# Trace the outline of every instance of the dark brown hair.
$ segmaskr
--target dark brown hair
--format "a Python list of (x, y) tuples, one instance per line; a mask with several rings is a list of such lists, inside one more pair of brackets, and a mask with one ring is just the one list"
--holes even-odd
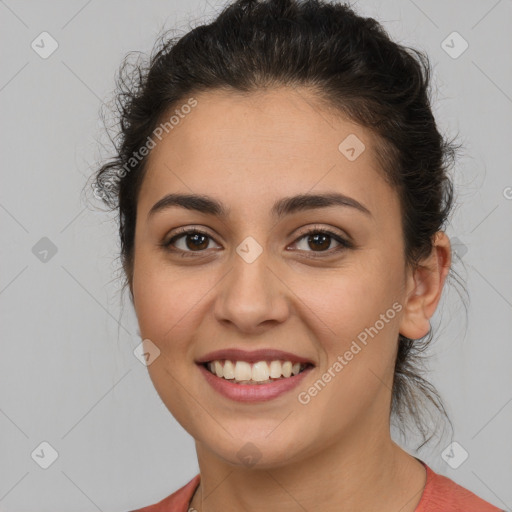
[[(116, 150), (115, 157), (102, 165), (95, 177), (94, 192), (111, 208), (118, 211), (122, 264), (127, 285), (132, 281), (135, 224), (138, 194), (144, 176), (147, 157), (133, 160), (165, 115), (196, 93), (217, 89), (246, 94), (275, 86), (306, 87), (313, 91), (322, 103), (350, 120), (371, 130), (377, 142), (377, 155), (385, 178), (395, 188), (400, 199), (406, 263), (415, 269), (431, 252), (434, 233), (443, 228), (453, 204), (453, 185), (447, 174), (459, 146), (443, 137), (438, 130), (431, 109), (429, 94), (431, 70), (428, 58), (423, 52), (394, 43), (376, 20), (359, 16), (349, 5), (333, 4), (319, 0), (238, 0), (227, 6), (211, 23), (198, 26), (181, 37), (161, 37), (148, 61), (131, 64), (128, 56), (123, 62), (117, 78), (116, 109), (119, 124), (116, 137), (112, 139)], [(415, 341), (399, 335), (390, 413), (398, 418), (400, 431), (408, 418), (413, 418), (425, 445), (434, 434), (422, 419), (428, 404), (450, 421), (435, 387), (422, 377), (422, 354), (432, 339), (431, 329), (426, 337)]]

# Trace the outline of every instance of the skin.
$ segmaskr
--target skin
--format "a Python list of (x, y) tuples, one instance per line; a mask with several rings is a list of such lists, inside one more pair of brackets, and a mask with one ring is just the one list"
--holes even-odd
[[(444, 232), (438, 232), (431, 255), (423, 261), (424, 268), (412, 270), (405, 267), (399, 197), (384, 180), (373, 151), (375, 140), (370, 131), (320, 107), (313, 94), (304, 89), (277, 88), (247, 95), (210, 91), (194, 95), (199, 104), (153, 148), (138, 199), (132, 291), (142, 339), (149, 339), (160, 349), (160, 356), (147, 368), (155, 388), (173, 416), (194, 437), (202, 481), (190, 505), (199, 511), (345, 511), (414, 512), (426, 482), (425, 468), (390, 439), (389, 417), (393, 371), (399, 333), (416, 340), (427, 334), (450, 266), (450, 241)], [(278, 348), (313, 360), (316, 366), (299, 388), (264, 403), (238, 403), (221, 396), (207, 383), (194, 361), (212, 350), (238, 347), (245, 349)], [(352, 197), (370, 209), (371, 217), (353, 208), (336, 206), (300, 211), (276, 221), (270, 212), (273, 202), (285, 196), (336, 191)], [(333, 379), (305, 406), (296, 397), (319, 379), (366, 327), (372, 326), (396, 302), (403, 307)], [(227, 220), (174, 206), (147, 219), (150, 208), (167, 193), (204, 193), (224, 203), (231, 211)], [(193, 255), (187, 259), (160, 246), (180, 227), (197, 227), (209, 233), (199, 251), (185, 235), (173, 245)], [(312, 227), (327, 229), (353, 241), (354, 247), (335, 252), (340, 245), (334, 238), (315, 244), (301, 233)], [(337, 148), (349, 134), (355, 134), (367, 147), (355, 161), (349, 161)], [(260, 256), (249, 265), (235, 249), (249, 235), (264, 249)], [(259, 461), (249, 468), (236, 454), (250, 441), (258, 448)]]

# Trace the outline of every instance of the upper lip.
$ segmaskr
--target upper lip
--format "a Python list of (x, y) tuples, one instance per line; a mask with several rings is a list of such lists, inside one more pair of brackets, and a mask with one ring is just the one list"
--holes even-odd
[(248, 351), (241, 349), (234, 349), (224, 349), (211, 352), (204, 355), (196, 360), (196, 364), (202, 364), (216, 360), (244, 361), (250, 363), (255, 363), (261, 361), (269, 361), (278, 360), (289, 361), (293, 363), (308, 363), (314, 366), (314, 362), (308, 358), (291, 353), (275, 349), (261, 349), (252, 351)]

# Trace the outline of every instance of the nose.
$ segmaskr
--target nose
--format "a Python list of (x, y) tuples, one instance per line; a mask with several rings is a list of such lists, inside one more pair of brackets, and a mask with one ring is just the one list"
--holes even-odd
[(288, 300), (290, 292), (276, 271), (270, 268), (268, 259), (264, 251), (252, 262), (247, 261), (237, 254), (235, 255), (232, 269), (219, 285), (218, 294), (215, 301), (214, 311), (217, 321), (235, 326), (240, 331), (246, 333), (257, 333), (262, 332), (267, 328), (283, 323), (289, 315), (290, 301)]

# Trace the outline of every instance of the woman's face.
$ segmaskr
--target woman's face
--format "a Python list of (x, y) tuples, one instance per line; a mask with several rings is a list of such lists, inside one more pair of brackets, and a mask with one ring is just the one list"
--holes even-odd
[[(374, 152), (374, 140), (368, 131), (320, 109), (314, 97), (305, 90), (281, 89), (246, 96), (216, 91), (195, 95), (198, 104), (173, 127), (152, 150), (138, 200), (132, 290), (142, 339), (149, 339), (161, 352), (147, 368), (158, 394), (179, 423), (212, 455), (234, 464), (250, 464), (248, 456), (266, 468), (309, 457), (344, 439), (356, 445), (378, 443), (389, 434), (389, 410), (398, 333), (420, 337), (427, 332), (404, 332), (408, 325), (405, 304), (412, 287), (403, 257), (404, 247), (398, 196), (382, 179)], [(271, 361), (310, 362), (307, 372), (265, 384), (244, 385), (212, 375), (199, 362), (214, 357), (224, 369), (224, 359), (229, 358), (226, 377), (265, 379), (267, 370), (286, 374), (288, 365)], [(190, 201), (187, 208), (170, 202), (150, 214), (152, 207), (169, 194), (206, 196), (222, 206), (226, 215), (222, 217), (198, 201)], [(296, 195), (346, 195), (348, 203), (325, 206), (320, 199), (302, 202), (293, 199)], [(165, 247), (181, 228), (196, 228), (206, 235), (182, 235)], [(249, 352), (209, 356), (212, 352), (231, 349)]]

